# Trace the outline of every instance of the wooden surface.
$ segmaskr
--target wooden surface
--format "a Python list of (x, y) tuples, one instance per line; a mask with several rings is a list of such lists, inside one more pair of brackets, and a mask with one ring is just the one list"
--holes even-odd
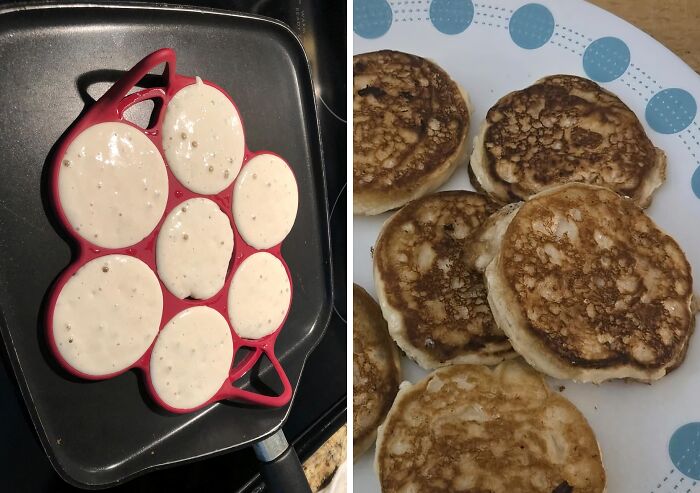
[(346, 460), (347, 454), (347, 425), (343, 425), (339, 430), (334, 433), (303, 465), (304, 470), (310, 485), (312, 492), (316, 492), (328, 483), (339, 466)]
[(680, 57), (697, 72), (700, 73), (700, 0), (588, 0), (595, 4), (624, 19), (652, 36)]

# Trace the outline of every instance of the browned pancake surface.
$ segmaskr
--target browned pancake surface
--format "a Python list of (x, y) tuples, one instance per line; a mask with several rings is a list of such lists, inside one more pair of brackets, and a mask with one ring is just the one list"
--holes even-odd
[[(411, 202), (394, 215), (385, 225), (375, 248), (375, 268), (383, 283), (387, 302), (402, 318), (403, 336), (411, 346), (439, 364), (465, 354), (482, 354), (486, 356), (496, 356), (512, 352), (506, 337), (497, 327), (490, 312), (482, 275), (465, 264), (463, 252), (471, 233), (498, 207), (485, 196), (467, 191), (450, 191), (437, 193)], [(410, 356), (416, 351), (403, 347)]]
[(543, 343), (551, 354), (567, 364), (582, 368), (613, 368), (623, 364), (643, 369), (673, 368), (682, 361), (693, 326), (693, 317), (689, 308), (692, 291), (691, 271), (684, 254), (676, 242), (657, 228), (650, 218), (631, 202), (606, 189), (575, 184), (536, 197), (525, 203), (509, 226), (501, 245), (502, 272), (525, 314), (527, 329)]
[(514, 201), (526, 198), (548, 186), (571, 182), (581, 182), (608, 187), (639, 202), (643, 180), (659, 170), (657, 150), (646, 135), (636, 115), (616, 96), (604, 90), (596, 83), (584, 78), (568, 75), (555, 75), (547, 77), (527, 88), (508, 94), (489, 110), (486, 118), (488, 126), (484, 140), (486, 171), (500, 189), (499, 200)]
[(494, 369), (476, 365), (457, 365), (439, 369), (424, 380), (407, 389), (402, 388), (380, 433), (376, 459), (382, 491), (386, 493), (409, 491), (415, 492), (524, 493), (603, 493), (605, 486), (605, 475), (596, 439), (585, 418), (569, 401), (549, 389), (540, 375), (517, 359), (503, 363)]
[(442, 166), (457, 150), (469, 125), (468, 109), (458, 87), (442, 69), (428, 60), (414, 55), (386, 50), (354, 56), (353, 62), (353, 183), (355, 192), (394, 193), (398, 189), (415, 189), (424, 178)]
[(353, 439), (356, 457), (365, 449), (360, 445), (369, 445), (365, 442), (372, 437), (385, 417), (398, 390), (400, 375), (397, 367), (398, 359), (397, 349), (388, 333), (386, 323), (383, 318), (379, 306), (363, 288), (353, 284)]

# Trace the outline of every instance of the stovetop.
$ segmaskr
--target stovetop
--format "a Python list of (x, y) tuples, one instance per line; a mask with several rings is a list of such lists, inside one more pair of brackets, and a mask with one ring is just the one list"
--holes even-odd
[[(346, 263), (346, 124), (345, 120), (346, 68), (346, 2), (320, 0), (181, 0), (189, 5), (247, 12), (275, 18), (287, 23), (301, 39), (310, 61), (317, 97), (317, 106), (322, 138), (331, 223), (335, 293), (335, 309), (329, 326), (318, 346), (308, 358), (288, 421), (283, 428), (288, 439), (294, 443), (302, 459), (309, 455), (344, 422), (346, 406)], [(10, 492), (57, 492), (78, 491), (61, 480), (53, 470), (33, 430), (3, 348), (0, 375), (0, 490)], [(188, 491), (208, 491), (223, 487), (228, 491), (262, 491), (256, 476), (259, 465), (251, 449), (238, 451), (169, 469), (149, 473), (114, 489), (119, 492)], [(0, 6), (17, 1), (0, 1)]]

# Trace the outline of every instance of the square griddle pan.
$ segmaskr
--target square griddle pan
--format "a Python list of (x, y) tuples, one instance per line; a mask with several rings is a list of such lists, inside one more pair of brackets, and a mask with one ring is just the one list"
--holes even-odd
[[(0, 8), (0, 274), (0, 331), (20, 388), (40, 440), (53, 466), (64, 480), (83, 488), (101, 488), (125, 481), (147, 471), (248, 446), (275, 433), (286, 419), (291, 405), (272, 409), (236, 403), (219, 403), (192, 414), (176, 415), (158, 409), (150, 400), (138, 376), (132, 371), (110, 380), (90, 382), (74, 378), (60, 368), (49, 353), (44, 336), (43, 313), (49, 288), (74, 255), (69, 239), (55, 217), (47, 195), (47, 167), (57, 142), (78, 116), (132, 65), (157, 48), (168, 46), (178, 51), (178, 72), (214, 81), (233, 97), (245, 122), (249, 149), (267, 149), (284, 156), (294, 170), (299, 186), (299, 209), (295, 225), (281, 248), (292, 275), (295, 292), (288, 318), (274, 349), (295, 390), (307, 356), (320, 339), (331, 315), (332, 289), (326, 191), (314, 94), (307, 58), (297, 37), (283, 24), (272, 19), (200, 8), (109, 3), (104, 5), (40, 4)], [(280, 385), (268, 362), (262, 362), (240, 383), (242, 387), (279, 394)], [(148, 119), (149, 110), (142, 110), (140, 117)]]

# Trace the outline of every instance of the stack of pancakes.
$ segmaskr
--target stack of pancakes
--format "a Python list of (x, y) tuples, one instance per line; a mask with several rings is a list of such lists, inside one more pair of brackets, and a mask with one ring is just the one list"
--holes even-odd
[[(444, 182), (463, 156), (469, 124), (468, 96), (436, 64), (414, 55), (385, 51), (354, 57), (354, 213), (371, 215), (404, 206), (386, 220), (374, 249), (374, 278), (384, 329), (409, 358), (434, 373), (415, 385), (403, 383), (390, 409), (381, 414), (375, 461), (383, 491), (604, 492), (605, 475), (596, 439), (584, 416), (564, 398), (549, 391), (542, 375), (596, 383), (621, 378), (652, 382), (682, 364), (694, 326), (691, 268), (680, 246), (643, 212), (666, 177), (666, 155), (652, 144), (636, 116), (618, 97), (589, 80), (571, 75), (551, 75), (524, 89), (505, 95), (489, 110), (475, 140), (468, 171), (476, 190), (429, 193)], [(355, 362), (367, 358), (355, 348)]]

